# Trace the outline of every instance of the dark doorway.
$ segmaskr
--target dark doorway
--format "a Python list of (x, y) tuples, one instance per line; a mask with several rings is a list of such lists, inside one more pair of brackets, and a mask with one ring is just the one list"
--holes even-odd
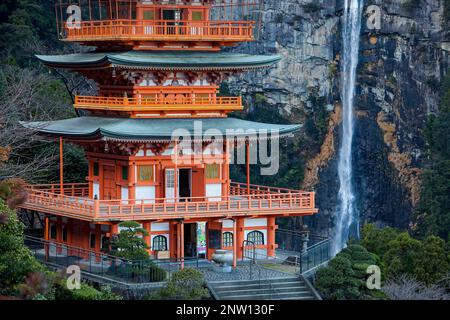
[(197, 257), (197, 224), (195, 223), (191, 223), (189, 224), (184, 224), (184, 256), (187, 257)]
[(176, 10), (163, 10), (163, 20), (175, 20), (176, 12)]
[(191, 169), (179, 169), (179, 195), (180, 201), (183, 201), (187, 200), (182, 198), (187, 198), (191, 197)]

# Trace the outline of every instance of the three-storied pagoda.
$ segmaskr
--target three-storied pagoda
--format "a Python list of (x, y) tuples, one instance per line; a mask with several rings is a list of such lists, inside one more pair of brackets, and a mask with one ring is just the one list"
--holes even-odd
[[(216, 248), (234, 251), (235, 260), (242, 257), (244, 243), (255, 243), (260, 256), (274, 257), (277, 246), (275, 242), (276, 218), (317, 214), (313, 192), (250, 185), (249, 156), (250, 144), (276, 137), (272, 134), (262, 137), (261, 132), (278, 132), (277, 138), (287, 136), (300, 129), (299, 125), (278, 125), (253, 122), (227, 117), (230, 112), (243, 109), (241, 97), (220, 97), (218, 90), (221, 81), (232, 74), (267, 67), (280, 60), (279, 55), (254, 55), (221, 52), (219, 48), (255, 39), (254, 33), (259, 27), (255, 18), (261, 11), (259, 0), (238, 1), (200, 0), (80, 0), (56, 4), (58, 32), (61, 39), (95, 47), (94, 51), (76, 54), (37, 57), (48, 67), (70, 70), (94, 80), (98, 86), (98, 96), (76, 96), (74, 105), (80, 117), (43, 123), (25, 123), (43, 136), (80, 145), (84, 148), (89, 164), (86, 182), (65, 185), (61, 173), (61, 184), (32, 186), (28, 199), (23, 208), (37, 211), (45, 215), (45, 238), (49, 240), (100, 252), (108, 249), (108, 239), (119, 232), (119, 222), (130, 220), (140, 222), (150, 235), (145, 238), (151, 254), (158, 258), (168, 257), (175, 258), (199, 256), (202, 245), (206, 247), (205, 255), (209, 258)], [(229, 180), (230, 150), (245, 144), (247, 164), (247, 183), (234, 183)], [(199, 244), (199, 231), (204, 229), (207, 244)], [(185, 133), (183, 140), (175, 133), (180, 131)], [(196, 158), (191, 163), (185, 158)]]

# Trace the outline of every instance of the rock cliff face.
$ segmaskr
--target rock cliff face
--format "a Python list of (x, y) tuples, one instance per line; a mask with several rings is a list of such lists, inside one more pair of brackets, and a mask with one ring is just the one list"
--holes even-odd
[[(425, 144), (422, 133), (428, 115), (437, 111), (438, 99), (437, 91), (439, 82), (450, 67), (450, 22), (445, 18), (450, 10), (450, 0), (364, 0), (365, 16), (361, 38), (356, 105), (356, 128), (354, 144), (354, 156), (355, 186), (361, 220), (406, 228), (412, 211), (419, 198), (421, 169), (423, 165)], [(250, 107), (245, 110), (248, 117), (256, 118), (269, 108), (287, 121), (304, 123), (304, 131), (296, 138), (300, 143), (299, 154), (304, 163), (304, 176), (301, 187), (316, 189), (320, 215), (308, 222), (313, 229), (323, 232), (332, 226), (332, 217), (336, 206), (338, 185), (336, 156), (340, 140), (340, 69), (342, 0), (266, 0), (263, 18), (263, 28), (259, 42), (244, 45), (245, 49), (255, 53), (280, 53), (284, 59), (269, 71), (245, 75), (229, 83), (230, 91), (242, 93)], [(371, 4), (380, 9), (380, 28), (371, 28), (375, 16), (371, 14)], [(311, 129), (311, 118), (315, 127)], [(325, 112), (326, 117), (319, 118)]]

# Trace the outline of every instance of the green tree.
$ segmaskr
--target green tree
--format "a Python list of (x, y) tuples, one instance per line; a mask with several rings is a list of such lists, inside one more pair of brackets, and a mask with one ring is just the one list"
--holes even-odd
[(127, 221), (119, 224), (119, 226), (123, 228), (119, 234), (115, 238), (111, 240), (112, 253), (113, 255), (131, 260), (145, 260), (149, 258), (149, 255), (147, 251), (149, 248), (146, 244), (143, 238), (144, 236), (148, 236), (148, 232), (138, 223), (134, 221)]
[(43, 271), (44, 269), (35, 259), (28, 248), (24, 245), (23, 234), (24, 227), (17, 217), (16, 212), (9, 208), (1, 198), (0, 201), (0, 213), (3, 223), (0, 224), (0, 294), (13, 295), (18, 294), (18, 288), (19, 284), (23, 283), (29, 274), (34, 272)]
[(425, 131), (425, 137), (428, 144), (428, 151), (430, 162), (424, 171), (421, 195), (421, 199), (415, 214), (414, 234), (423, 238), (429, 235), (435, 235), (448, 240), (450, 221), (450, 115), (450, 72), (442, 82), (440, 92), (441, 101), (439, 108), (439, 114), (430, 116)]
[(373, 253), (382, 258), (389, 248), (389, 242), (393, 240), (398, 236), (399, 232), (396, 228), (386, 227), (381, 229), (377, 228), (374, 224), (367, 224), (363, 226), (362, 231), (361, 243), (368, 251)]
[(450, 252), (447, 250), (445, 241), (443, 239), (433, 236), (428, 236), (422, 243), (420, 253), (415, 264), (414, 274), (415, 274), (418, 280), (426, 284), (433, 284), (441, 280), (450, 273)]
[(393, 240), (389, 244), (389, 248), (383, 257), (383, 262), (386, 268), (385, 272), (388, 278), (400, 276), (402, 274), (407, 274), (414, 275), (415, 266), (421, 250), (421, 241), (414, 239), (406, 232), (400, 234)]

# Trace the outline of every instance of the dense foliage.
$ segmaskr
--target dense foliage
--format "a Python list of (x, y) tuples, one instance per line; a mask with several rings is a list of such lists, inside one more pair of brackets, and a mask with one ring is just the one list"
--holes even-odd
[(449, 239), (450, 213), (450, 109), (450, 72), (441, 85), (441, 101), (438, 115), (432, 115), (429, 119), (427, 129), (425, 132), (429, 147), (428, 151), (430, 160), (430, 166), (424, 172), (421, 199), (415, 218), (414, 233), (421, 237), (428, 235), (435, 235), (445, 239)]
[(316, 287), (324, 298), (333, 300), (354, 299), (366, 299), (374, 296), (378, 292), (370, 291), (366, 285), (367, 275), (366, 271), (368, 266), (379, 264), (379, 258), (375, 254), (368, 252), (362, 245), (350, 245), (329, 262), (328, 266), (321, 269), (317, 272), (315, 284)]
[(16, 213), (6, 205), (4, 201), (0, 199), (0, 281), (0, 294), (10, 295), (14, 295), (18, 293), (18, 286), (23, 283), (28, 274), (44, 270), (42, 266), (35, 260), (28, 248), (24, 245), (23, 232), (24, 227), (17, 217)]
[[(368, 224), (363, 227), (361, 240), (358, 245), (352, 244), (345, 249), (329, 262), (328, 266), (319, 270), (316, 275), (315, 284), (320, 293), (327, 299), (357, 299), (380, 298), (385, 297), (380, 291), (367, 289), (366, 280), (368, 276), (366, 268), (370, 265), (377, 265), (381, 270), (381, 275), (388, 288), (385, 292), (389, 292), (393, 297), (406, 296), (399, 293), (403, 290), (409, 291), (412, 297), (412, 288), (417, 288), (425, 297), (442, 296), (442, 288), (443, 282), (450, 274), (450, 246), (442, 239), (432, 235), (422, 239), (415, 239), (405, 232), (391, 228), (378, 229), (374, 225)], [(416, 291), (415, 298), (420, 295)]]
[(203, 275), (200, 271), (190, 268), (186, 268), (177, 272), (173, 273), (166, 286), (154, 294), (149, 297), (150, 299), (161, 300), (200, 300), (209, 299), (210, 295), (208, 290), (205, 286)]

